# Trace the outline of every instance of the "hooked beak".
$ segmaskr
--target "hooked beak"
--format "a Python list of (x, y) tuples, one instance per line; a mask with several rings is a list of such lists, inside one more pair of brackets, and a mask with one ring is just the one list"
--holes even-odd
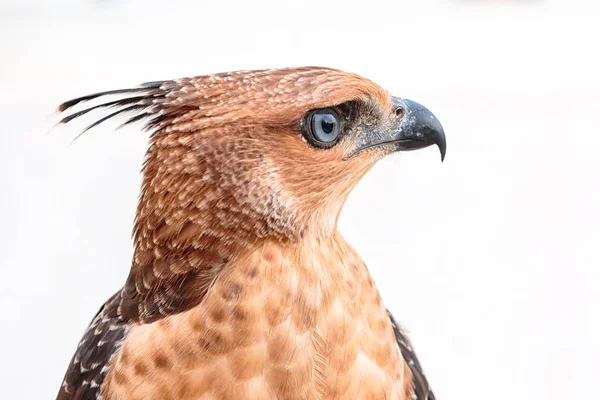
[(441, 155), (441, 160), (444, 161), (446, 150), (446, 141), (444, 131), (438, 119), (426, 108), (420, 104), (412, 101), (395, 97), (392, 97), (393, 106), (396, 112), (397, 120), (392, 125), (391, 129), (386, 129), (385, 132), (372, 132), (365, 135), (357, 150), (351, 155), (355, 155), (364, 150), (385, 145), (394, 145), (394, 151), (404, 151), (421, 149), (435, 144), (439, 148)]

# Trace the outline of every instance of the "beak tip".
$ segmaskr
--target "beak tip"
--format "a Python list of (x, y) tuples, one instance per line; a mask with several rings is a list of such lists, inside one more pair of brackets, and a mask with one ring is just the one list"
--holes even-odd
[(441, 162), (444, 162), (445, 157), (446, 153), (446, 144), (445, 135), (440, 124), (440, 129), (436, 139), (435, 144), (437, 145), (440, 152), (441, 158)]

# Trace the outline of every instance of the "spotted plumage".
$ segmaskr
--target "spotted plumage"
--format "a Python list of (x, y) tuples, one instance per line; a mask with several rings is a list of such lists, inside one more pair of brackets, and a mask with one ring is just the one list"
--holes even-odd
[(119, 292), (102, 306), (87, 329), (79, 344), (66, 372), (63, 383), (58, 396), (58, 400), (84, 400), (101, 399), (100, 390), (105, 378), (112, 357), (117, 354), (121, 344), (126, 336), (128, 327), (118, 316), (115, 309), (119, 301), (120, 294)]
[[(134, 255), (129, 276), (122, 289), (105, 304), (87, 330), (69, 366), (57, 399), (215, 399), (219, 398), (342, 399), (434, 399), (409, 342), (388, 313), (364, 263), (337, 231), (337, 219), (348, 193), (375, 162), (391, 152), (438, 145), (444, 156), (445, 140), (441, 126), (429, 111), (416, 103), (393, 97), (374, 83), (359, 76), (327, 68), (308, 67), (292, 69), (245, 71), (147, 83), (135, 88), (98, 93), (62, 103), (59, 112), (75, 111), (60, 120), (64, 123), (105, 108), (110, 111), (83, 131), (123, 114), (125, 124), (141, 121), (152, 132), (144, 166), (141, 194), (134, 227)], [(82, 108), (80, 104), (108, 98), (105, 102)]]

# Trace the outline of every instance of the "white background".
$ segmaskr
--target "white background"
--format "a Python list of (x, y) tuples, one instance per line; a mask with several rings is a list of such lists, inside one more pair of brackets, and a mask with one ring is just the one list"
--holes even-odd
[(113, 132), (110, 124), (93, 130), (71, 145), (71, 141), (85, 123), (48, 132), (54, 122), (53, 109), (62, 101), (96, 91), (131, 86), (141, 82), (240, 69), (309, 65), (323, 65), (360, 73), (399, 96), (419, 101), (433, 110), (445, 127), (448, 143), (447, 162), (440, 164), (436, 148), (393, 156), (379, 163), (352, 193), (342, 215), (340, 229), (367, 262), (390, 309), (408, 329), (439, 400), (598, 398), (600, 248), (599, 112), (600, 108), (600, 10), (597, 2), (567, 1), (490, 1), (446, 0), (337, 2), (303, 1), (290, 2), (68, 1), (0, 1), (0, 379), (1, 399), (53, 399), (80, 336), (97, 309), (126, 280), (132, 252), (130, 236), (140, 181), (139, 172), (148, 137), (136, 128)]

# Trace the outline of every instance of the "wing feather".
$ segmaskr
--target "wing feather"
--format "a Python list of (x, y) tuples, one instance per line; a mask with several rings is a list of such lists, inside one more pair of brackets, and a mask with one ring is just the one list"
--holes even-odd
[(128, 326), (117, 317), (111, 315), (110, 311), (120, 300), (120, 291), (106, 302), (96, 315), (84, 334), (70, 363), (56, 400), (95, 400), (100, 398), (100, 392), (110, 361), (118, 351), (127, 334)]
[(415, 400), (435, 400), (435, 397), (424, 374), (423, 370), (411, 344), (408, 338), (397, 323), (390, 312), (388, 311), (396, 339), (402, 355), (406, 362), (412, 374), (413, 384), (415, 395)]

